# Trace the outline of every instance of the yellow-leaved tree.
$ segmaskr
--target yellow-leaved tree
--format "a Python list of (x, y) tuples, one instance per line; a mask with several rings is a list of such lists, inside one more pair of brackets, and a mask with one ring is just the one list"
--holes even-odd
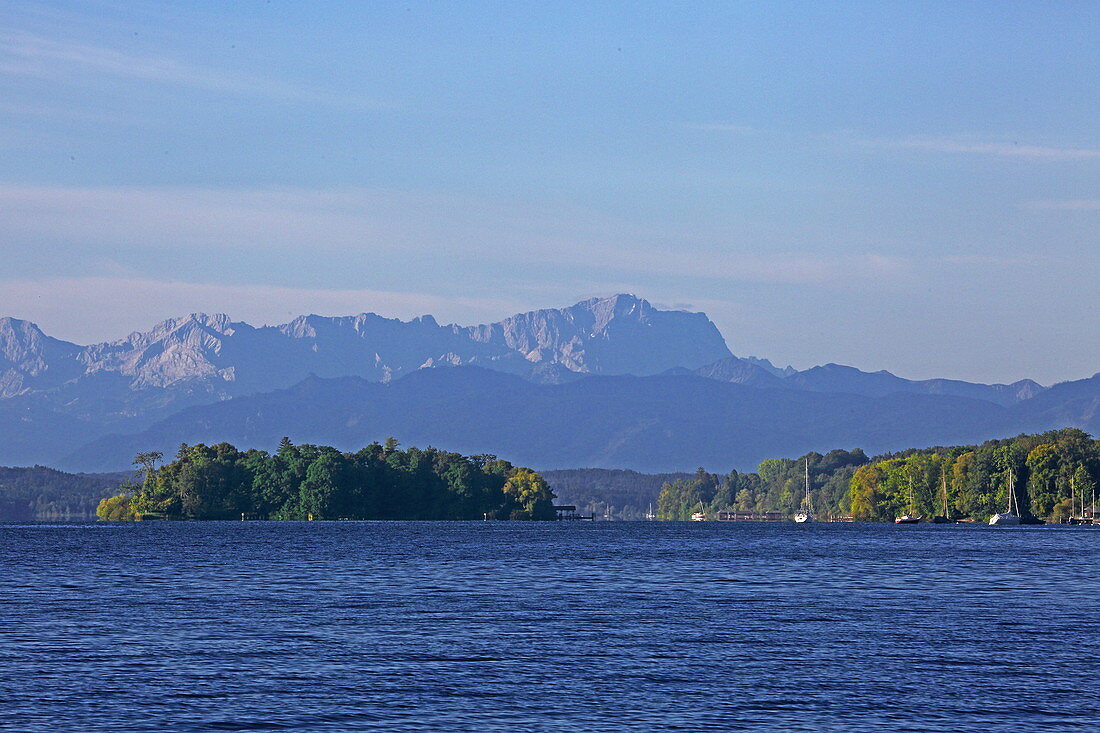
[(528, 468), (519, 467), (514, 469), (503, 486), (503, 494), (519, 506), (511, 513), (510, 518), (519, 519), (544, 519), (553, 518), (554, 514), (553, 503), (554, 495), (548, 484), (539, 474)]
[(124, 493), (115, 496), (102, 499), (96, 509), (96, 513), (99, 518), (113, 521), (134, 519), (134, 513), (131, 503), (130, 496)]

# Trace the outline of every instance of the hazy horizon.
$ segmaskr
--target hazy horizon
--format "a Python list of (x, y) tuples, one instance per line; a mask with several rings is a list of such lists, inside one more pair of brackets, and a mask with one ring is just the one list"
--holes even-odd
[(319, 8), (285, 3), (2, 3), (0, 15), (0, 222), (0, 313), (37, 322), (50, 335), (81, 343), (110, 340), (192, 311), (223, 312), (249, 323), (280, 323), (302, 313), (434, 316), (441, 322), (477, 323), (617, 292), (632, 292), (659, 305), (707, 312), (734, 351), (804, 368), (830, 361), (915, 379), (940, 377), (999, 383), (1030, 377), (1046, 385), (1098, 372), (1100, 140), (1097, 136), (1100, 6), (1085, 4), (851, 5), (634, 6), (338, 3)]

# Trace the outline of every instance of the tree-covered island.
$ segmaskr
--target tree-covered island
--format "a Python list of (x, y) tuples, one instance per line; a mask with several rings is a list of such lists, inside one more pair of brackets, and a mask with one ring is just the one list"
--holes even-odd
[(243, 452), (228, 443), (182, 445), (173, 461), (158, 467), (162, 455), (154, 452), (140, 454), (135, 460), (139, 481), (124, 486), (121, 494), (101, 500), (96, 514), (101, 518), (111, 520), (150, 518), (189, 519), (376, 519), (387, 520), (554, 519), (553, 493), (539, 474), (492, 455), (465, 456), (432, 448), (402, 450), (392, 437), (383, 444), (375, 442), (352, 454), (331, 447), (308, 444), (294, 445), (285, 437), (274, 453), (252, 449)]

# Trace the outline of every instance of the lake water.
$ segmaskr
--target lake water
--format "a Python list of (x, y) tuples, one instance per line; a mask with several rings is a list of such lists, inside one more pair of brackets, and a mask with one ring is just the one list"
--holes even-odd
[(1096, 690), (1100, 688), (1100, 528), (674, 523), (150, 523), (0, 526), (0, 728), (20, 730), (627, 730), (1095, 730), (1100, 727)]

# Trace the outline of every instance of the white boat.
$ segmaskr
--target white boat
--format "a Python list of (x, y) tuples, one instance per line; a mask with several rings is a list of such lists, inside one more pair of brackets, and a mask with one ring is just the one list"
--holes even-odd
[(704, 509), (703, 502), (700, 502), (700, 510), (696, 512), (691, 515), (691, 521), (708, 521)]
[(1013, 470), (1009, 469), (1008, 476), (1008, 511), (1004, 513), (998, 513), (993, 515), (989, 521), (989, 525), (1017, 525), (1021, 524), (1021, 518), (1018, 513), (1018, 504), (1015, 495), (1015, 478)]
[(805, 494), (803, 500), (802, 507), (795, 513), (793, 518), (796, 523), (806, 523), (814, 521), (813, 507), (808, 472), (808, 456), (805, 460)]

